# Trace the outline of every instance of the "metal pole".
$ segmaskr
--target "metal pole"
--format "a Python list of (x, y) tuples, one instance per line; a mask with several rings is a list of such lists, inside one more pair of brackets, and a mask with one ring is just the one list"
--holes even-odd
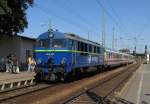
[(102, 13), (102, 44), (105, 48), (105, 36), (106, 38), (105, 29), (105, 23), (106, 25), (105, 21), (106, 23), (105, 18), (105, 12), (103, 8)]
[(112, 44), (112, 49), (116, 48), (115, 47), (115, 35), (114, 37), (115, 33), (114, 34), (115, 30), (115, 27), (113, 27), (113, 31)]

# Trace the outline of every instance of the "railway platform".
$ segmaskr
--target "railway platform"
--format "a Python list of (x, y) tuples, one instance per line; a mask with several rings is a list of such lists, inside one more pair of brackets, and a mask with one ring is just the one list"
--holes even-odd
[(34, 77), (35, 73), (33, 72), (21, 72), (17, 74), (8, 73), (4, 72), (5, 73), (0, 73), (0, 93), (2, 91), (9, 90), (9, 89), (21, 87), (33, 84)]
[(129, 81), (127, 82), (125, 86), (119, 94), (118, 97), (119, 97), (127, 101), (131, 102), (135, 104), (150, 104), (150, 64), (142, 64), (139, 69), (135, 72)]

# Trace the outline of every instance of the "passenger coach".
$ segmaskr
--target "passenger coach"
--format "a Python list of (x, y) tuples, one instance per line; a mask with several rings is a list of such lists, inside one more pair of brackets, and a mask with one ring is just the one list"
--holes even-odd
[(134, 62), (134, 56), (126, 53), (124, 53), (114, 50), (106, 48), (105, 49), (104, 58), (105, 62), (104, 60), (104, 66), (107, 67), (112, 67), (124, 65), (129, 64)]

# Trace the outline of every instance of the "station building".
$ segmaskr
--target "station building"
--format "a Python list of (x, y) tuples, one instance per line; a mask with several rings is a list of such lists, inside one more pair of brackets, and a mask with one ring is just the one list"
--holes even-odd
[(26, 63), (26, 60), (29, 54), (33, 54), (33, 50), (35, 46), (36, 42), (36, 39), (23, 36), (17, 35), (13, 36), (9, 35), (1, 35), (0, 38), (0, 59), (2, 58), (6, 58), (6, 56), (8, 56), (10, 54), (15, 54), (17, 57), (19, 61), (19, 63)]

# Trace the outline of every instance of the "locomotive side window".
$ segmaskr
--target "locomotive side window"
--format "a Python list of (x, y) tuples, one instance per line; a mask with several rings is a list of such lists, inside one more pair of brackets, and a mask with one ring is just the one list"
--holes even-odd
[(96, 46), (94, 46), (94, 53), (96, 53)]
[(89, 44), (89, 52), (92, 52), (92, 46), (93, 45)]
[[(88, 44), (86, 42), (84, 45), (84, 52), (89, 52), (88, 51)], [(88, 55), (89, 54), (85, 53), (84, 55)]]
[(81, 51), (82, 51), (81, 55), (84, 55), (83, 50), (84, 52), (84, 43), (81, 42), (80, 46), (81, 44)]
[(74, 41), (73, 40), (69, 40), (68, 43), (68, 45), (69, 49), (73, 50), (74, 46)]
[(88, 51), (88, 47), (86, 46), (88, 46), (85, 42), (84, 47), (84, 51), (87, 52)]
[(84, 43), (81, 42), (81, 51), (84, 51)]

